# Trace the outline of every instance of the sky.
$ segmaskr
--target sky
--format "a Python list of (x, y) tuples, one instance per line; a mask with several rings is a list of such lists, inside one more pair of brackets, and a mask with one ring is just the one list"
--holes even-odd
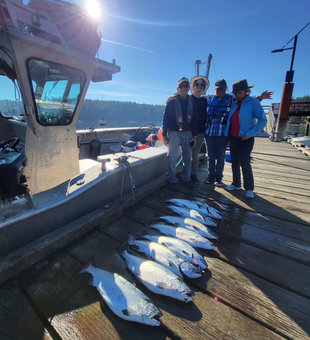
[[(154, 1), (142, 0), (98, 0), (100, 10), (99, 23), (103, 33), (102, 44), (98, 52), (99, 58), (111, 62), (114, 58), (122, 71), (114, 75), (112, 81), (91, 84), (86, 98), (94, 99), (115, 100), (164, 105), (168, 96), (175, 93), (178, 79), (183, 76), (190, 78), (196, 75), (194, 64), (196, 60), (206, 61), (210, 52), (212, 57), (209, 77), (211, 84), (207, 94), (213, 94), (215, 81), (222, 78), (227, 80), (229, 93), (234, 82), (246, 78), (248, 83), (255, 84), (251, 94), (258, 94), (266, 90), (274, 90), (273, 100), (264, 100), (263, 105), (280, 102), (285, 76), (290, 67), (292, 50), (271, 54), (272, 50), (281, 48), (310, 21), (310, 0), (250, 0), (246, 1), (224, 0), (219, 1), (199, 0), (195, 1), (177, 0), (158, 0)], [(310, 95), (310, 24), (298, 37), (294, 66), (294, 97)], [(72, 0), (71, 2), (86, 8), (88, 0)], [(203, 64), (199, 74), (205, 74), (206, 64)], [(287, 47), (293, 47), (293, 40)]]

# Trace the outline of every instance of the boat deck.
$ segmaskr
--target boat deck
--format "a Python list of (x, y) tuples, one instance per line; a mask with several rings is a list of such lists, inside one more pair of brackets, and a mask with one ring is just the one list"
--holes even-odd
[[(255, 198), (251, 200), (244, 197), (244, 191), (232, 192), (203, 183), (190, 190), (181, 185), (178, 193), (171, 192), (167, 185), (161, 188), (157, 183), (157, 190), (124, 211), (115, 209), (114, 222), (104, 221), (78, 240), (49, 257), (46, 265), (39, 270), (39, 264), (0, 285), (0, 338), (4, 340), (41, 339), (148, 339), (247, 339), (310, 339), (310, 325), (310, 159), (285, 142), (273, 143), (265, 138), (257, 138), (253, 154), (253, 168), (255, 180)], [(151, 327), (125, 321), (114, 315), (104, 303), (100, 304), (100, 296), (96, 289), (87, 284), (89, 276), (76, 274), (93, 257), (96, 266), (119, 273), (132, 282), (137, 281), (125, 268), (125, 263), (114, 250), (128, 240), (129, 235), (141, 234), (155, 217), (170, 214), (163, 200), (174, 197), (201, 200), (218, 209), (223, 214), (223, 219), (214, 230), (219, 236), (215, 251), (201, 251), (210, 266), (202, 278), (186, 281), (195, 293), (194, 302), (188, 304), (152, 293), (137, 282), (137, 286), (162, 310), (161, 327)], [(230, 163), (226, 163), (224, 178), (226, 185), (231, 183)], [(199, 168), (198, 177), (203, 181), (206, 177), (206, 164)]]

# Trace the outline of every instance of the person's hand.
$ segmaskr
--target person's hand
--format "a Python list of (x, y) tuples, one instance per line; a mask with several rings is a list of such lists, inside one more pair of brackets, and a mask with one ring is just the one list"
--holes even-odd
[(167, 136), (163, 136), (163, 144), (166, 146), (168, 146), (169, 142), (169, 140)]
[(265, 99), (272, 99), (272, 95), (274, 94), (274, 91), (269, 91), (268, 90), (264, 91), (259, 97), (260, 102), (261, 101)]
[(245, 135), (241, 137), (241, 141), (242, 140), (244, 141), (250, 138), (249, 136)]
[(172, 95), (174, 96), (169, 96), (167, 99), (166, 103), (167, 103), (172, 100), (173, 100), (176, 94)]
[(196, 145), (196, 137), (193, 137), (190, 142), (191, 143), (193, 143), (192, 147), (193, 149)]

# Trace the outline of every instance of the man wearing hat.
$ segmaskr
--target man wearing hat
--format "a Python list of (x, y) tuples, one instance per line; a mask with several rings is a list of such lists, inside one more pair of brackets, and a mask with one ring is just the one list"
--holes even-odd
[(225, 135), (229, 136), (231, 157), (232, 164), (233, 180), (232, 184), (226, 187), (227, 190), (241, 190), (241, 184), (240, 165), (242, 169), (244, 186), (246, 192), (246, 197), (250, 198), (254, 198), (254, 180), (250, 162), (251, 160), (251, 154), (254, 144), (254, 136), (258, 134), (267, 124), (267, 119), (263, 109), (258, 100), (249, 96), (250, 88), (254, 87), (254, 83), (249, 85), (246, 79), (243, 79), (233, 84), (233, 92), (236, 98), (236, 100), (232, 106), (228, 116), (226, 129), (225, 130)]
[(192, 152), (191, 147), (196, 146), (196, 137), (198, 133), (198, 126), (196, 109), (195, 109), (192, 98), (188, 95), (189, 89), (189, 81), (187, 77), (183, 77), (178, 80), (177, 87), (177, 95), (171, 100), (167, 104), (163, 115), (162, 128), (163, 143), (168, 147), (168, 155), (167, 159), (168, 163), (168, 171), (170, 186), (171, 190), (176, 191), (177, 189), (178, 180), (176, 177), (176, 166), (178, 158), (178, 154), (179, 146), (181, 145), (183, 161), (183, 170), (181, 179), (181, 183), (190, 189), (194, 187), (191, 181), (191, 162)]
[[(233, 95), (226, 93), (227, 85), (225, 79), (221, 79), (215, 82), (215, 95), (207, 95), (206, 97), (208, 101), (208, 111), (206, 131), (206, 139), (208, 151), (208, 176), (204, 183), (213, 184), (219, 187), (224, 187), (225, 185), (222, 181), (225, 162), (225, 153), (227, 145), (227, 137), (225, 136), (225, 132), (228, 116), (232, 106), (236, 99)], [(266, 91), (256, 98), (260, 100), (266, 99), (270, 99), (273, 92)]]

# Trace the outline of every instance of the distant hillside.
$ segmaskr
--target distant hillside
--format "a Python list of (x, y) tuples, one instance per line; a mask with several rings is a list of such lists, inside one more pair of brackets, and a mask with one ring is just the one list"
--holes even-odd
[(109, 126), (116, 126), (137, 125), (151, 122), (157, 125), (161, 124), (162, 117), (165, 106), (163, 105), (140, 104), (132, 102), (108, 101), (85, 99), (79, 118), (80, 121), (87, 122), (96, 122), (103, 118), (107, 121)]

